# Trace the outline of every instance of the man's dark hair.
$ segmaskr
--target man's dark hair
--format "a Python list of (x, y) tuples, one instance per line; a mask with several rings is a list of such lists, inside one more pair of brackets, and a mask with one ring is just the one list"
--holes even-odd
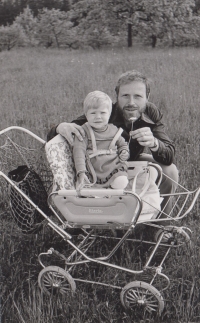
[(115, 91), (118, 97), (120, 87), (121, 85), (125, 85), (130, 83), (134, 81), (139, 81), (143, 82), (146, 86), (146, 94), (147, 98), (149, 97), (150, 93), (150, 80), (141, 73), (135, 70), (131, 70), (133, 71), (128, 71), (122, 74), (119, 78), (116, 86)]

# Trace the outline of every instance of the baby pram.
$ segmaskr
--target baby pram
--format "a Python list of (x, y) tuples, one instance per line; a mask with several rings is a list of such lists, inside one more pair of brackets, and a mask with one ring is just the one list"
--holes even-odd
[[(161, 314), (164, 308), (163, 292), (168, 288), (170, 280), (161, 270), (170, 250), (186, 244), (190, 245), (190, 228), (177, 226), (177, 223), (191, 211), (199, 194), (199, 188), (194, 191), (190, 191), (179, 185), (176, 193), (168, 197), (173, 200), (171, 212), (167, 214), (151, 205), (148, 212), (144, 211), (143, 204), (148, 204), (147, 200), (131, 190), (119, 190), (86, 188), (78, 192), (74, 189), (74, 181), (75, 177), (70, 148), (67, 144), (60, 141), (51, 150), (50, 169), (45, 158), (45, 141), (24, 128), (11, 127), (0, 131), (1, 194), (2, 200), (7, 204), (16, 222), (25, 234), (37, 232), (46, 224), (50, 227), (73, 249), (70, 254), (65, 255), (51, 248), (47, 252), (43, 252), (38, 256), (40, 264), (43, 268), (38, 277), (38, 283), (44, 293), (50, 296), (59, 294), (63, 297), (67, 297), (76, 290), (76, 283), (86, 283), (109, 287), (120, 291), (120, 297), (122, 304), (126, 309), (130, 309), (148, 314), (156, 313)], [(138, 268), (127, 267), (114, 261), (124, 243), (130, 242), (133, 249), (136, 243), (141, 243), (141, 238), (143, 243), (148, 246), (149, 254), (142, 267)], [(76, 277), (80, 265), (103, 266), (107, 268), (129, 274), (129, 278), (126, 282), (113, 280), (112, 282), (85, 279)], [(98, 240), (112, 240), (112, 248), (104, 255), (97, 255), (94, 247)], [(142, 167), (138, 163), (130, 165), (131, 172), (140, 167), (148, 174), (149, 163), (142, 163)], [(147, 234), (141, 237), (135, 234), (141, 226)], [(64, 189), (59, 187), (63, 179), (64, 162), (66, 166)], [(159, 174), (158, 185), (163, 174), (158, 166), (155, 166)], [(56, 169), (53, 161), (60, 160), (60, 166)], [(64, 152), (62, 159), (57, 153), (58, 149)], [(162, 254), (158, 262), (156, 257), (161, 249)], [(167, 224), (163, 226), (163, 215)], [(55, 180), (55, 176), (60, 177), (60, 181)], [(58, 266), (55, 262), (63, 264)], [(54, 174), (54, 184), (53, 179), (52, 170)], [(53, 191), (49, 191), (53, 185)]]

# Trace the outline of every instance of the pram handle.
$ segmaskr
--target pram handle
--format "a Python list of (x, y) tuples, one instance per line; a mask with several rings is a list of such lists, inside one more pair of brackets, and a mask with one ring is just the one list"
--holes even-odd
[(79, 190), (63, 190), (63, 189), (58, 191), (57, 194), (61, 196), (83, 196), (88, 197), (94, 195), (98, 197), (113, 196), (120, 196), (124, 194), (124, 190), (122, 189), (85, 189), (85, 188), (78, 191)]
[(128, 161), (127, 164), (128, 164), (128, 168), (143, 167), (147, 167), (149, 163), (148, 161)]
[(19, 130), (28, 134), (43, 144), (44, 144), (47, 142), (29, 130), (25, 128), (17, 126), (11, 126), (9, 127), (8, 127), (0, 131), (0, 136), (11, 130)]

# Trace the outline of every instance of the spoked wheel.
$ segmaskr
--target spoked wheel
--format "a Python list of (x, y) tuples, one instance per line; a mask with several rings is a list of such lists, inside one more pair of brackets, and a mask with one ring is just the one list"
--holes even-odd
[(75, 292), (76, 286), (74, 280), (68, 272), (61, 268), (56, 266), (48, 266), (43, 269), (39, 274), (38, 278), (38, 282), (41, 289), (45, 294), (50, 296), (51, 295), (56, 296), (54, 295), (59, 295), (67, 298), (69, 296)]
[(126, 309), (130, 309), (134, 311), (135, 315), (143, 316), (144, 317), (156, 315), (160, 315), (164, 308), (164, 302), (162, 297), (160, 293), (156, 288), (149, 284), (141, 281), (133, 281), (126, 285), (122, 290), (120, 296), (122, 304)]

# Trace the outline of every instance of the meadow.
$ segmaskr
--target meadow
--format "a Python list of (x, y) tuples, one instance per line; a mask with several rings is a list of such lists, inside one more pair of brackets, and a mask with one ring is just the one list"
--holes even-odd
[[(98, 89), (107, 92), (115, 102), (115, 84), (120, 74), (128, 70), (135, 69), (144, 73), (152, 80), (150, 101), (157, 105), (162, 112), (166, 130), (174, 141), (176, 146), (176, 155), (175, 162), (179, 170), (181, 184), (191, 190), (195, 189), (199, 184), (198, 172), (199, 154), (199, 123), (200, 111), (199, 107), (200, 97), (199, 85), (200, 55), (199, 49), (188, 48), (178, 49), (158, 49), (154, 50), (147, 48), (119, 49), (115, 48), (96, 51), (76, 51), (33, 49), (21, 49), (0, 53), (0, 91), (1, 95), (0, 108), (1, 113), (0, 130), (12, 125), (25, 127), (46, 140), (47, 131), (53, 126), (63, 121), (71, 121), (82, 113), (82, 102), (88, 92)], [(13, 222), (9, 215), (2, 208), (1, 217), (1, 272), (2, 284), (1, 311), (2, 323), (8, 322), (43, 323), (108, 323), (112, 322), (121, 323), (141, 323), (146, 321), (135, 319), (133, 314), (125, 312), (116, 293), (110, 290), (104, 291), (94, 288), (81, 286), (75, 297), (67, 303), (55, 302), (46, 298), (41, 293), (37, 284), (37, 275), (41, 269), (37, 259), (38, 253), (47, 249), (50, 245), (50, 241), (54, 244), (61, 244), (61, 240), (48, 230), (37, 235), (22, 235)], [(171, 258), (169, 263), (171, 284), (165, 295), (166, 307), (161, 317), (152, 322), (180, 323), (191, 322), (200, 322), (200, 276), (199, 272), (200, 252), (198, 206), (196, 206), (185, 222), (193, 231), (193, 250), (175, 258)]]

